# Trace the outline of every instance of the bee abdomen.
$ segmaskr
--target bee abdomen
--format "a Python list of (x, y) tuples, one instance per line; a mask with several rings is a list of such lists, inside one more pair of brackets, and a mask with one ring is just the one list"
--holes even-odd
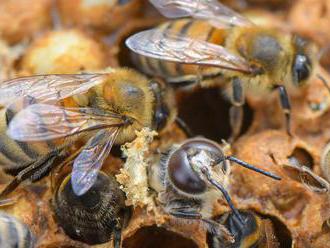
[(34, 248), (35, 246), (35, 237), (27, 226), (19, 221), (15, 218), (9, 215), (2, 212), (0, 212), (0, 247), (3, 248)]
[[(145, 73), (154, 76), (159, 76), (165, 78), (169, 81), (174, 83), (178, 82), (195, 81), (201, 78), (203, 80), (204, 75), (209, 78), (217, 77), (219, 73), (215, 73), (214, 67), (210, 73), (206, 70), (201, 71), (197, 65), (169, 62), (164, 60), (138, 55), (132, 52), (131, 53), (131, 59), (135, 66)], [(214, 28), (206, 22), (187, 18), (174, 21), (170, 21), (162, 25), (161, 27), (165, 32), (177, 34), (179, 36), (185, 36), (214, 43), (223, 44), (226, 35), (221, 31)]]
[(2, 108), (0, 111), (0, 164), (5, 166), (9, 168), (18, 167), (22, 165), (28, 164), (33, 162), (40, 156), (47, 153), (51, 150), (52, 146), (49, 142), (23, 142), (11, 139), (6, 133), (9, 124), (14, 117), (16, 113), (14, 109), (8, 108)]
[(97, 180), (93, 186), (84, 194), (80, 196), (75, 195), (72, 189), (71, 178), (69, 175), (57, 190), (53, 200), (53, 207), (58, 224), (62, 227), (65, 233), (73, 239), (81, 241), (91, 245), (105, 243), (111, 239), (115, 228), (123, 210), (125, 207), (125, 193), (119, 189), (119, 185), (113, 177), (105, 175), (104, 173), (99, 173)]
[(32, 159), (28, 153), (24, 151), (20, 144), (13, 140), (6, 134), (7, 126), (7, 110), (5, 109), (1, 109), (0, 112), (0, 163), (2, 164), (9, 165), (13, 165), (18, 163), (23, 164), (28, 162), (32, 160)]

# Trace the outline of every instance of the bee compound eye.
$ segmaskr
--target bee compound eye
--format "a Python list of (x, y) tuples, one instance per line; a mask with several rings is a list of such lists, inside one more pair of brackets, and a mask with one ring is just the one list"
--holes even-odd
[(294, 73), (298, 86), (302, 84), (308, 78), (310, 74), (311, 63), (308, 57), (304, 55), (300, 54), (296, 55), (293, 67)]
[(191, 195), (201, 194), (205, 192), (207, 188), (206, 184), (197, 173), (197, 172), (193, 170), (188, 159), (186, 152), (182, 149), (179, 149), (170, 155), (168, 162), (168, 176), (171, 183), (176, 189), (183, 192), (187, 194), (193, 194)]
[(155, 113), (155, 117), (156, 129), (158, 131), (162, 130), (166, 125), (169, 117), (170, 115), (170, 110), (165, 105), (161, 105), (156, 111)]

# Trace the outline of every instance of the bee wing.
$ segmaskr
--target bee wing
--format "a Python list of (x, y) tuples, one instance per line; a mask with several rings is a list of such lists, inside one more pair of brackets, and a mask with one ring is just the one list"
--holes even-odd
[(193, 39), (186, 36), (182, 36), (171, 32), (166, 32), (160, 29), (152, 29), (150, 30), (140, 32), (130, 37), (126, 40), (126, 44), (130, 49), (139, 54), (158, 59), (167, 60), (173, 62), (202, 65), (212, 66), (249, 73), (251, 69), (248, 62), (241, 57), (233, 54), (223, 47), (219, 45), (213, 44), (205, 41)]
[(21, 141), (37, 141), (53, 139), (65, 137), (81, 133), (81, 132), (123, 125), (123, 121), (119, 115), (98, 115), (94, 108), (63, 108), (63, 107), (45, 104), (33, 104), (17, 113), (10, 122), (8, 127), (7, 134), (13, 139)]
[(163, 15), (170, 18), (192, 17), (197, 19), (208, 20), (210, 24), (218, 28), (224, 28), (234, 26), (250, 26), (254, 24), (251, 21), (237, 13), (231, 9), (222, 4), (216, 0), (156, 0), (149, 0), (161, 13)]
[(302, 182), (307, 188), (314, 192), (321, 193), (325, 193), (330, 191), (330, 183), (326, 180), (316, 174), (307, 167), (305, 166), (301, 166), (299, 169), (299, 175)]
[(94, 136), (89, 140), (82, 151), (74, 161), (71, 179), (73, 190), (76, 195), (82, 195), (90, 189), (96, 181), (97, 175), (104, 161), (109, 154), (116, 138), (118, 134), (119, 128), (108, 128), (110, 129), (101, 130)]
[(73, 75), (66, 74), (60, 75), (43, 75), (27, 77), (18, 78), (2, 82), (0, 85), (0, 105), (8, 106), (20, 98), (29, 96), (38, 100), (38, 102), (47, 103), (52, 103), (71, 96), (85, 92), (90, 88), (102, 82), (106, 74), (71, 74)]

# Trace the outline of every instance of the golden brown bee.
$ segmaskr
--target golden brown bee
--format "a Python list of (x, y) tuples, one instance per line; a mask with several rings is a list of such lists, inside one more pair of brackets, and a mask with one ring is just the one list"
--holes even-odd
[(3, 212), (0, 212), (0, 247), (3, 248), (34, 248), (35, 246), (36, 240), (33, 234), (27, 225), (24, 224), (18, 220), (14, 217)]
[[(48, 75), (19, 78), (3, 82), (0, 87), (0, 103), (3, 107), (0, 111), (1, 118), (0, 125), (0, 163), (7, 172), (18, 174), (0, 195), (5, 196), (25, 180), (36, 181), (48, 174), (51, 169), (61, 161), (61, 165), (73, 163), (72, 179), (74, 192), (78, 195), (82, 195), (92, 186), (96, 179), (97, 173), (114, 144), (121, 144), (135, 139), (135, 131), (147, 127), (154, 130), (161, 130), (174, 120), (175, 114), (173, 95), (161, 82), (148, 79), (136, 72), (128, 69), (113, 69), (108, 72), (100, 73), (68, 75)], [(78, 140), (85, 140), (85, 144), (76, 152), (68, 157), (68, 149)]]
[(208, 139), (202, 138), (191, 138), (179, 145), (175, 145), (156, 162), (149, 170), (149, 184), (158, 194), (158, 199), (166, 212), (178, 218), (202, 220), (210, 231), (226, 239), (226, 230), (211, 220), (213, 207), (214, 203), (223, 196), (239, 221), (244, 227), (244, 221), (241, 216), (232, 203), (230, 196), (226, 189), (229, 183), (230, 164), (227, 162), (234, 162), (244, 167), (265, 175), (280, 181), (280, 177), (268, 172), (255, 167), (233, 156), (226, 155), (224, 149), (214, 142)]
[(164, 16), (171, 18), (190, 17), (167, 22), (153, 29), (137, 33), (126, 40), (126, 45), (139, 55), (133, 55), (133, 61), (146, 73), (163, 77), (171, 84), (184, 85), (207, 81), (210, 79), (218, 85), (224, 86), (230, 94), (230, 98), (233, 105), (230, 111), (230, 120), (233, 138), (238, 136), (241, 128), (242, 118), (242, 107), (245, 93), (255, 95), (266, 95), (275, 89), (279, 90), (281, 103), (286, 119), (287, 131), (290, 135), (290, 104), (286, 89), (295, 90), (301, 88), (307, 83), (313, 72), (316, 62), (313, 46), (309, 44), (299, 37), (287, 34), (274, 29), (257, 26), (247, 19), (215, 0), (203, 1), (175, 0), (149, 0)]
[(125, 206), (125, 193), (120, 189), (118, 184), (114, 177), (109, 176), (102, 172), (98, 172), (96, 180), (94, 184), (84, 195), (78, 196), (74, 193), (71, 184), (70, 175), (66, 177), (56, 191), (52, 203), (56, 220), (70, 238), (90, 244), (90, 245), (104, 243), (108, 241), (113, 237), (114, 247), (119, 248), (121, 243), (121, 231), (128, 223), (130, 216), (130, 209)]
[[(279, 247), (275, 237), (268, 237), (266, 224), (269, 224), (260, 217), (252, 211), (239, 211), (240, 215), (245, 222), (243, 227), (233, 212), (228, 212), (224, 214), (215, 220), (218, 223), (225, 226), (232, 235), (234, 236), (235, 242), (231, 244), (224, 244), (222, 240), (212, 234), (208, 233), (208, 237), (210, 240), (210, 248), (241, 248), (264, 247)], [(266, 244), (270, 245), (270, 243), (276, 246), (266, 246)], [(267, 238), (272, 239), (274, 240), (267, 240)]]

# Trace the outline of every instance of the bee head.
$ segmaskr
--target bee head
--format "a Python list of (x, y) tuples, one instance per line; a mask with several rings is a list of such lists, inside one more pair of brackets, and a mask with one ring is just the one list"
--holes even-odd
[(232, 161), (239, 165), (277, 180), (280, 180), (281, 178), (271, 173), (258, 168), (233, 156), (227, 156), (222, 148), (216, 143), (210, 140), (203, 138), (193, 138), (187, 140), (180, 146), (172, 152), (169, 153), (168, 159), (166, 159), (167, 179), (171, 186), (180, 193), (192, 198), (201, 197), (211, 188), (217, 189), (224, 197), (241, 225), (245, 225), (245, 222), (233, 204), (229, 194), (225, 188), (229, 170), (225, 161)]
[(299, 87), (305, 84), (310, 76), (312, 71), (312, 61), (310, 53), (309, 48), (307, 45), (307, 42), (300, 37), (296, 35), (293, 39), (293, 43), (295, 52), (293, 59), (292, 68), (292, 78), (295, 85)]
[(220, 147), (213, 142), (206, 139), (200, 138), (187, 139), (188, 140), (172, 153), (170, 154), (167, 162), (168, 164), (167, 168), (168, 178), (172, 186), (180, 192), (184, 193), (184, 194), (193, 196), (200, 195), (206, 192), (208, 187), (207, 180), (204, 176), (201, 170), (204, 166), (211, 170), (214, 165), (216, 165), (215, 161), (224, 156), (222, 151)]
[(129, 122), (130, 126), (136, 125), (129, 130), (124, 138), (125, 142), (135, 137), (134, 130), (144, 127), (151, 127), (153, 110), (152, 109), (154, 98), (153, 94), (149, 88), (149, 80), (144, 76), (136, 71), (125, 68), (117, 69), (112, 73), (111, 73), (106, 82), (98, 92), (99, 98), (103, 99), (99, 101), (103, 103), (102, 107), (116, 113), (130, 118), (135, 123)]

